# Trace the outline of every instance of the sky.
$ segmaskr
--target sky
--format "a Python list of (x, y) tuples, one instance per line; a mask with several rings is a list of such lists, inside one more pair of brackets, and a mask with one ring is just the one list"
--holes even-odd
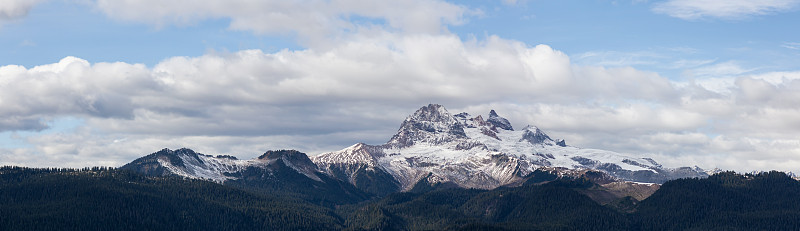
[(390, 139), (406, 116), (428, 103), (442, 104), (453, 114), (460, 112), (486, 116), (492, 108), (518, 128), (532, 124), (576, 147), (602, 149), (653, 158), (667, 167), (694, 166), (740, 171), (778, 170), (800, 172), (800, 10), (800, 0), (586, 0), (496, 0), (454, 1), (432, 0), (381, 1), (337, 0), (137, 0), (2, 0), (0, 8), (0, 165), (47, 167), (119, 166), (160, 149), (187, 147), (206, 154), (227, 154), (250, 159), (270, 149), (295, 149), (313, 155), (358, 143), (381, 144)]

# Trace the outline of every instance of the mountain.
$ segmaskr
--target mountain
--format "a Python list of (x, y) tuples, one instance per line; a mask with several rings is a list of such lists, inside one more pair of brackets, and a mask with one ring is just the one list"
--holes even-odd
[(326, 204), (350, 203), (366, 200), (371, 196), (356, 188), (352, 184), (335, 179), (321, 172), (305, 153), (293, 150), (268, 151), (256, 158), (249, 160), (240, 160), (231, 156), (214, 156), (197, 153), (190, 149), (183, 148), (176, 150), (165, 149), (137, 159), (119, 168), (129, 170), (151, 176), (179, 176), (194, 179), (207, 180), (248, 189), (285, 194), (290, 193), (296, 196), (311, 201)]
[(517, 130), (493, 109), (486, 118), (462, 113), (452, 115), (443, 106), (432, 104), (420, 109), (403, 121), (397, 133), (386, 144), (374, 145), (358, 143), (342, 150), (313, 156), (294, 150), (268, 151), (256, 158), (244, 161), (228, 155), (210, 156), (184, 148), (176, 150), (164, 149), (133, 161), (119, 168), (35, 169), (8, 166), (0, 167), (0, 230), (188, 230), (199, 229), (228, 230), (616, 230), (800, 230), (800, 183), (793, 174), (766, 172), (743, 174), (711, 170), (712, 176), (698, 167), (664, 168), (653, 160), (607, 151), (569, 146), (566, 141), (553, 138), (534, 125)]
[[(671, 179), (708, 176), (702, 169), (686, 167), (674, 169), (661, 167), (655, 160), (601, 150), (580, 148), (568, 145), (563, 139), (554, 139), (536, 126), (526, 126), (520, 130), (515, 130), (511, 123), (492, 109), (485, 120), (482, 115), (474, 116), (467, 113), (451, 114), (442, 105), (430, 104), (419, 109), (403, 121), (397, 133), (386, 144), (374, 145), (358, 143), (347, 148), (310, 157), (303, 153), (291, 150), (269, 151), (254, 159), (240, 160), (232, 156), (214, 156), (201, 154), (185, 148), (174, 150), (165, 149), (136, 160), (120, 168), (131, 170), (153, 176), (179, 176), (196, 179), (202, 179), (254, 189), (297, 193), (302, 196), (311, 196), (312, 200), (324, 200), (328, 203), (361, 201), (372, 196), (381, 197), (395, 192), (453, 187), (484, 189), (492, 189), (502, 186), (519, 186), (537, 178), (535, 171), (550, 172), (560, 177), (588, 178), (601, 185), (621, 181), (659, 184)], [(633, 190), (648, 192), (653, 190)]]
[(378, 194), (380, 190), (369, 190), (376, 185), (385, 184), (384, 190), (390, 191), (394, 190), (407, 191), (422, 184), (451, 185), (466, 188), (491, 189), (501, 186), (516, 186), (527, 180), (530, 174), (539, 169), (546, 168), (564, 175), (575, 174), (576, 170), (591, 170), (604, 174), (612, 181), (626, 181), (648, 183), (663, 183), (671, 179), (709, 176), (701, 169), (696, 167), (666, 168), (649, 158), (643, 158), (602, 150), (580, 148), (568, 145), (565, 140), (552, 138), (536, 126), (527, 126), (520, 130), (515, 130), (509, 121), (491, 110), (487, 119), (465, 113), (451, 114), (441, 105), (431, 104), (421, 108), (404, 120), (398, 131), (387, 143), (379, 145), (356, 144), (342, 150), (320, 154), (310, 158), (321, 170), (329, 175), (351, 183), (360, 189)]

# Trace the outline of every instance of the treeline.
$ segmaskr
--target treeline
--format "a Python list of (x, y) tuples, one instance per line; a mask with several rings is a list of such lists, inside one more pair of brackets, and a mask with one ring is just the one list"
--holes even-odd
[(341, 229), (340, 222), (330, 209), (316, 206), (305, 201), (285, 196), (254, 193), (206, 181), (185, 179), (174, 177), (147, 177), (131, 172), (105, 168), (87, 171), (81, 170), (9, 168), (5, 167), (0, 170), (0, 229), (5, 230), (214, 230), (322, 230)]
[(491, 190), (444, 188), (415, 193), (395, 193), (382, 198), (357, 203), (329, 205), (288, 193), (255, 191), (203, 181), (171, 177), (149, 177), (113, 168), (67, 169), (34, 169), (3, 166), (0, 170), (0, 230), (315, 230), (800, 230), (800, 183), (780, 172), (742, 175), (730, 172), (720, 173), (705, 179), (683, 179), (667, 182), (653, 195), (640, 202), (625, 197), (620, 201), (630, 203), (630, 207), (623, 210), (612, 205), (602, 206), (580, 192), (595, 185), (586, 179), (564, 180)]
[(742, 175), (731, 172), (718, 173), (706, 179), (681, 179), (667, 182), (649, 198), (640, 203), (634, 216), (637, 226), (643, 230), (685, 230), (689, 229), (700, 230), (800, 230), (800, 182), (789, 177), (785, 173), (775, 171), (756, 174), (748, 174)]
[(631, 208), (619, 209), (618, 204), (600, 205), (579, 192), (594, 185), (585, 179), (555, 181), (542, 185), (529, 185), (511, 188), (500, 188), (488, 191), (460, 189), (443, 189), (420, 194), (400, 193), (363, 205), (344, 207), (338, 212), (345, 215), (348, 229), (357, 230), (577, 230), (800, 230), (800, 183), (781, 172), (770, 172), (742, 175), (731, 172), (723, 172), (705, 179), (683, 179), (667, 182), (653, 195), (641, 202), (628, 197), (620, 199), (620, 203), (631, 203)]

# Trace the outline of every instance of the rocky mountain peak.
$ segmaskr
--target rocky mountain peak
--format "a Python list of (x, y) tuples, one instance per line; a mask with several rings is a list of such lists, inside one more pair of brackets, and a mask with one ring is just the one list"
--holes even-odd
[(260, 160), (266, 160), (281, 159), (285, 161), (285, 162), (289, 162), (294, 164), (306, 166), (310, 165), (314, 165), (313, 163), (306, 154), (295, 150), (275, 150), (277, 151), (269, 150), (257, 158)]
[(174, 170), (177, 169), (185, 169), (194, 165), (203, 164), (205, 163), (202, 157), (207, 157), (188, 148), (182, 148), (175, 150), (165, 148), (159, 151), (135, 160), (121, 167), (123, 169), (128, 169), (144, 173), (150, 175), (165, 175), (176, 174)]
[(419, 123), (423, 122), (426, 123), (447, 125), (450, 124), (457, 124), (458, 122), (455, 116), (451, 115), (444, 106), (437, 104), (430, 104), (419, 109), (414, 113), (406, 118), (403, 124), (410, 123)]
[(489, 114), (489, 118), (486, 121), (491, 124), (497, 128), (512, 131), (514, 130), (510, 122), (506, 119), (498, 115), (495, 110), (491, 110)]
[[(175, 149), (174, 153), (179, 154), (183, 154), (196, 155), (197, 153), (191, 149), (185, 148)], [(172, 152), (168, 149), (166, 148), (161, 151)]]
[(282, 161), (285, 165), (310, 178), (318, 181), (322, 181), (315, 174), (317, 171), (317, 165), (309, 158), (307, 154), (294, 150), (279, 150), (275, 151), (269, 150), (257, 158), (260, 160), (265, 161), (274, 160), (278, 160)]
[(554, 144), (554, 142), (550, 137), (537, 127), (535, 126), (527, 126), (524, 130), (524, 131), (523, 135), (519, 142), (526, 141), (532, 144)]
[(404, 120), (398, 132), (387, 144), (393, 146), (401, 148), (410, 146), (418, 142), (437, 144), (453, 141), (459, 139), (466, 139), (467, 136), (463, 129), (463, 124), (458, 122), (457, 118), (449, 113), (443, 106), (436, 104), (430, 104), (421, 108)]

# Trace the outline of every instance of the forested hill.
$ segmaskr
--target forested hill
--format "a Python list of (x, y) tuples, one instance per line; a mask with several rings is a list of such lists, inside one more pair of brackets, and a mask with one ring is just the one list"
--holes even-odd
[(642, 230), (796, 230), (800, 230), (800, 183), (781, 172), (767, 172), (754, 175), (750, 174), (742, 175), (731, 172), (722, 172), (705, 179), (681, 179), (668, 182), (646, 200), (642, 201), (634, 215)]
[(71, 169), (32, 169), (12, 167), (5, 167), (0, 170), (0, 229), (5, 230), (333, 230), (342, 228), (339, 221), (331, 210), (288, 196), (253, 193), (207, 181), (185, 179), (174, 177), (147, 177), (127, 171), (97, 168), (77, 170)]
[(435, 188), (413, 193), (396, 193), (380, 198), (353, 204), (325, 205), (289, 193), (252, 191), (235, 186), (175, 177), (153, 177), (116, 169), (97, 168), (73, 169), (35, 169), (3, 166), (0, 170), (0, 230), (497, 230), (800, 230), (800, 183), (780, 172), (742, 175), (728, 172), (715, 175), (705, 179), (683, 179), (666, 182), (655, 194), (640, 202), (628, 197), (606, 205), (600, 205), (583, 194), (597, 186), (585, 179), (557, 180), (548, 183), (484, 190), (453, 188)]

